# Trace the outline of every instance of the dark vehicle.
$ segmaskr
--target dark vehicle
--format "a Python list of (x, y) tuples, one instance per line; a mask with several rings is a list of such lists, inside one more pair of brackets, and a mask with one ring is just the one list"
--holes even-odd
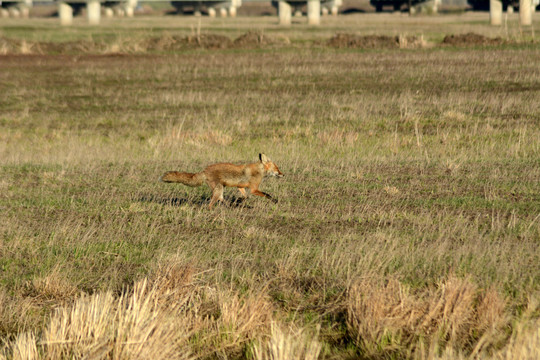
[[(394, 11), (398, 11), (403, 8), (407, 9), (411, 6), (414, 6), (426, 0), (411, 0), (409, 3), (409, 0), (370, 0), (370, 4), (375, 7), (377, 12), (382, 12), (384, 7), (392, 7)], [(444, 5), (451, 2), (451, 5), (458, 5), (471, 8), (477, 11), (489, 11), (490, 4), (489, 0), (466, 0), (462, 1), (450, 0), (448, 1), (442, 0), (442, 4)], [(515, 9), (519, 9), (519, 0), (502, 0), (503, 8), (504, 12), (510, 5)], [(537, 9), (540, 10), (540, 4), (537, 4)], [(532, 0), (533, 4), (538, 3)]]
[[(473, 10), (485, 11), (489, 11), (489, 0), (467, 0), (468, 4), (473, 8)], [(511, 6), (515, 9), (519, 9), (519, 0), (504, 0), (502, 1), (503, 7), (503, 11), (507, 11), (505, 10), (510, 6)], [(532, 4), (536, 4), (536, 9), (540, 11), (540, 5), (534, 0), (532, 0)]]
[(383, 7), (392, 7), (394, 11), (399, 11), (405, 6), (408, 10), (409, 6), (413, 6), (423, 2), (420, 0), (370, 0), (370, 4), (375, 7), (376, 11), (377, 12), (381, 12), (383, 11)]

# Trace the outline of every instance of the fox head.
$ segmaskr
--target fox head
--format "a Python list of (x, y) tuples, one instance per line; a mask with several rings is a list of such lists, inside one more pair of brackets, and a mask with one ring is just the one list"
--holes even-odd
[(259, 158), (264, 167), (265, 175), (266, 176), (268, 176), (283, 177), (284, 175), (279, 169), (276, 164), (271, 161), (265, 154), (259, 153)]

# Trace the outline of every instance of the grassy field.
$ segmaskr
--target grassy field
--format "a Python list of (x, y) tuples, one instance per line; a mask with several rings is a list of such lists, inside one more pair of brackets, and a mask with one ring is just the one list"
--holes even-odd
[[(1, 20), (0, 35), (6, 45), (0, 59), (0, 334), (0, 358), (27, 359), (91, 358), (132, 359), (146, 358), (215, 359), (372, 359), (537, 358), (540, 353), (540, 50), (531, 29), (520, 29), (512, 16), (506, 28), (489, 28), (486, 14), (409, 18), (405, 16), (372, 14), (326, 19), (318, 29), (300, 23), (284, 29), (272, 18), (209, 19), (148, 17), (108, 21), (101, 27), (88, 27), (79, 19), (72, 28), (60, 29), (55, 19)], [(210, 189), (160, 183), (157, 179), (167, 170), (198, 171), (215, 162), (255, 162), (262, 151), (279, 166), (285, 178), (264, 180), (261, 189), (279, 199), (277, 204), (255, 196), (239, 204), (237, 191), (225, 190), (225, 203), (209, 211)], [(212, 33), (233, 39), (255, 29), (275, 40), (273, 44), (210, 49), (195, 46), (177, 49), (143, 47), (145, 41)], [(365, 35), (415, 36), (424, 40), (421, 47), (334, 48), (325, 43), (337, 32)], [(443, 36), (467, 32), (506, 40), (495, 46), (442, 46)], [(38, 42), (60, 43), (56, 51), (41, 51)]]

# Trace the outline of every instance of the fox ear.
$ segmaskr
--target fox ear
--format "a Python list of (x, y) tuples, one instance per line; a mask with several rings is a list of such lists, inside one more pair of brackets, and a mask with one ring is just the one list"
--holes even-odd
[(269, 161), (269, 160), (265, 154), (260, 153), (259, 156), (260, 161), (263, 163), (265, 163)]

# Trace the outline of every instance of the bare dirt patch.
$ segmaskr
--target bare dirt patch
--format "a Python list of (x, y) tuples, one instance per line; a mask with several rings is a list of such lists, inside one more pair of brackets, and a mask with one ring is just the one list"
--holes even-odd
[(424, 47), (426, 44), (422, 37), (410, 36), (397, 36), (375, 35), (359, 35), (343, 33), (338, 33), (327, 41), (328, 46), (339, 48), (363, 48), (368, 49), (391, 48), (413, 48)]
[(477, 46), (496, 45), (500, 45), (506, 42), (502, 38), (498, 37), (494, 38), (490, 38), (479, 34), (471, 33), (464, 34), (450, 35), (445, 36), (442, 42), (443, 45), (460, 46)]
[(254, 31), (250, 31), (235, 39), (233, 43), (235, 47), (248, 47), (259, 46), (272, 45), (280, 43), (290, 43), (289, 38), (278, 38), (264, 34), (263, 32)]
[(64, 42), (59, 43), (51, 42), (36, 42), (0, 37), (0, 55), (17, 54), (62, 54), (85, 53), (101, 53), (106, 49), (105, 44), (85, 40)]
[[(158, 37), (135, 39), (119, 39), (108, 42), (85, 40), (65, 42), (38, 42), (0, 37), (0, 55), (15, 54), (107, 54), (115, 53), (124, 54), (170, 51), (178, 51), (195, 48), (214, 49), (243, 48), (260, 48), (291, 44), (290, 40), (284, 36), (280, 37), (272, 36), (256, 31), (249, 31), (233, 40), (227, 36), (209, 33), (201, 34), (191, 34), (187, 36), (173, 35), (166, 33)], [(472, 33), (445, 36), (440, 44), (427, 43), (422, 36), (415, 36), (359, 35), (347, 33), (337, 33), (328, 40), (314, 41), (315, 44), (337, 48), (380, 49), (411, 49), (435, 46), (456, 46), (460, 47), (475, 46), (495, 46), (509, 43), (500, 37), (492, 38)]]
[(116, 53), (138, 53), (168, 51), (179, 51), (194, 48), (217, 49), (262, 47), (280, 44), (290, 44), (290, 40), (285, 37), (273, 37), (260, 32), (250, 31), (233, 40), (226, 36), (215, 34), (194, 34), (186, 36), (163, 34), (162, 36), (143, 39), (131, 39), (114, 41), (109, 43), (85, 40), (66, 42), (38, 42), (0, 37), (0, 55), (15, 54), (74, 54), (78, 53), (89, 54)]
[(397, 37), (393, 37), (381, 35), (372, 35), (362, 36), (351, 34), (342, 33), (338, 33), (328, 40), (327, 45), (334, 47), (341, 48), (397, 48), (399, 44)]
[(185, 43), (188, 45), (206, 48), (215, 49), (221, 49), (230, 47), (232, 43), (231, 39), (227, 37), (222, 35), (210, 34), (203, 34), (199, 35), (194, 35), (184, 38)]
[(179, 36), (164, 35), (159, 37), (148, 39), (144, 47), (148, 50), (153, 51), (166, 51), (179, 50), (192, 47), (198, 47), (216, 49), (229, 48), (232, 42), (228, 37), (222, 35), (210, 34), (196, 34), (183, 37)]

